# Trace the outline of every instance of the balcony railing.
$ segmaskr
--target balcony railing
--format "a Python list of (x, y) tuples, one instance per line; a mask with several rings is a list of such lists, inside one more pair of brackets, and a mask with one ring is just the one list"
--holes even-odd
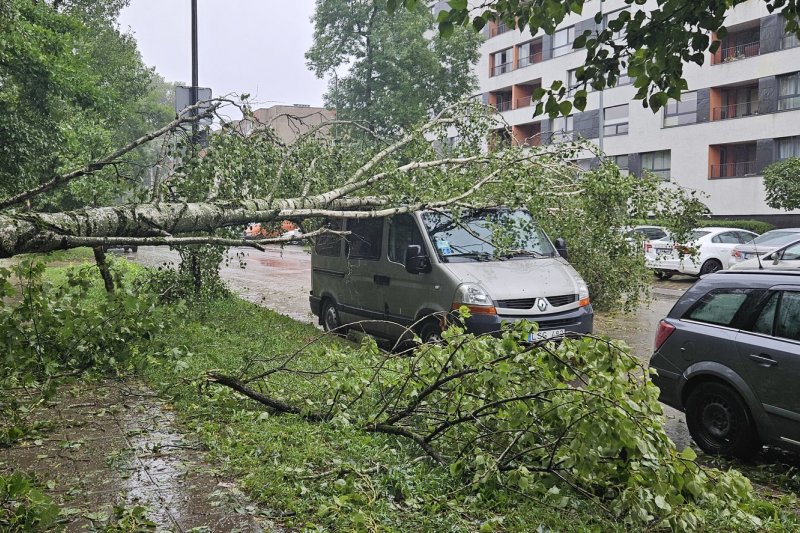
[(494, 66), (492, 70), (492, 76), (497, 76), (501, 74), (507, 73), (512, 71), (513, 66), (512, 62), (509, 62)]
[(750, 102), (743, 102), (714, 108), (712, 112), (712, 120), (724, 120), (749, 116), (758, 114), (758, 101), (752, 101)]
[(719, 62), (726, 63), (759, 55), (760, 51), (760, 42), (756, 41), (756, 42), (738, 45), (726, 48), (720, 50)]
[(746, 161), (744, 162), (735, 162), (711, 165), (711, 178), (743, 177), (755, 175), (756, 161)]
[(517, 109), (531, 106), (532, 99), (531, 95), (526, 97), (522, 97), (515, 100), (515, 109)]
[(522, 68), (541, 62), (543, 59), (543, 52), (536, 52), (527, 56), (520, 57), (518, 61), (518, 68)]
[(491, 28), (490, 35), (490, 37), (494, 37), (510, 30), (510, 29), (505, 23), (501, 22)]
[(508, 111), (512, 109), (512, 102), (509, 98), (509, 100), (505, 100), (497, 101), (494, 105), (494, 107), (498, 110), (496, 111), (503, 112)]

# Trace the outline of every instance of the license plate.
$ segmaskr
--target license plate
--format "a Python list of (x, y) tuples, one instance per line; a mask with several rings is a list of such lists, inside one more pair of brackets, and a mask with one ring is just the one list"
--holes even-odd
[(656, 254), (660, 256), (672, 255), (671, 254), (673, 249), (669, 248), (656, 248)]
[(545, 340), (554, 338), (559, 337), (563, 337), (565, 333), (565, 329), (556, 329), (552, 330), (548, 330), (540, 331), (536, 333), (529, 333), (529, 342), (533, 342), (541, 340)]

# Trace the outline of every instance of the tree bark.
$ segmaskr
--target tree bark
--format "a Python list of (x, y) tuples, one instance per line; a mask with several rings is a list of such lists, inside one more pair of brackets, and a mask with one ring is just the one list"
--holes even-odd
[(99, 271), (103, 280), (106, 291), (110, 294), (114, 292), (114, 282), (110, 272), (106, 258), (105, 250), (103, 246), (95, 246), (93, 249), (94, 257)]

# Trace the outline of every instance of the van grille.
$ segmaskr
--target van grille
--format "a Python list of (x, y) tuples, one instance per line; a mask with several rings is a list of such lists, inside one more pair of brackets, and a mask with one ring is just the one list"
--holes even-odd
[[(497, 302), (497, 307), (508, 309), (532, 309), (536, 302), (536, 298), (527, 298), (523, 299), (499, 300)], [(575, 302), (578, 297), (574, 294), (570, 294), (566, 295), (563, 295), (547, 297), (547, 300), (552, 307), (559, 307)]]

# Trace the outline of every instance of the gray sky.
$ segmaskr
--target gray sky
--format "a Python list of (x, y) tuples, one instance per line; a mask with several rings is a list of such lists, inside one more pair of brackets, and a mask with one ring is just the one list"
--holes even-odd
[[(277, 103), (321, 105), (326, 84), (305, 67), (304, 53), (311, 46), (313, 29), (310, 19), (314, 8), (314, 0), (198, 0), (199, 50), (199, 85), (212, 88), (215, 97), (230, 93), (248, 93), (263, 108)], [(190, 0), (131, 0), (131, 5), (122, 12), (119, 21), (122, 31), (132, 31), (137, 40), (144, 62), (169, 81), (191, 82), (191, 51)]]

